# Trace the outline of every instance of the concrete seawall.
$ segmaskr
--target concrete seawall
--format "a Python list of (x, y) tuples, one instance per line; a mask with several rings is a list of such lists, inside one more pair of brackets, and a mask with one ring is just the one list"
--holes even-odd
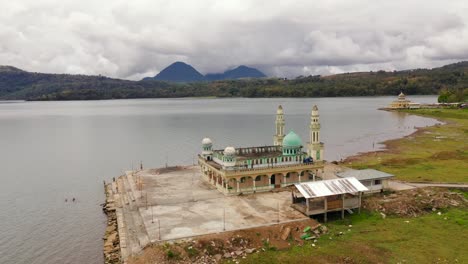
[(118, 231), (119, 226), (118, 223), (118, 211), (114, 199), (114, 194), (116, 191), (116, 186), (115, 182), (110, 183), (106, 184), (104, 181), (104, 187), (106, 198), (106, 202), (102, 205), (104, 213), (107, 215), (107, 227), (103, 238), (104, 242), (104, 246), (103, 250), (104, 256), (104, 263), (109, 264), (118, 264), (122, 263), (121, 244), (120, 242), (121, 238)]

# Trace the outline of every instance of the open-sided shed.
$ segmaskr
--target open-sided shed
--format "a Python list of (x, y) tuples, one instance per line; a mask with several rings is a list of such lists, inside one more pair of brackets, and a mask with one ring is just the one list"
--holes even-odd
[(336, 179), (312, 182), (308, 182), (295, 184), (295, 189), (292, 193), (292, 207), (308, 216), (320, 214), (324, 214), (324, 220), (327, 221), (327, 212), (340, 211), (342, 212), (342, 218), (344, 218), (344, 211), (359, 208), (360, 211), (362, 192), (369, 190), (355, 178), (351, 177), (350, 178)]

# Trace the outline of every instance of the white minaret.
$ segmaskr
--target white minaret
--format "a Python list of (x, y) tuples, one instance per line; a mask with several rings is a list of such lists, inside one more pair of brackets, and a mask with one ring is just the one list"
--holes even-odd
[(313, 158), (314, 161), (318, 161), (323, 160), (323, 143), (320, 142), (320, 126), (318, 108), (315, 104), (312, 110), (311, 116), (310, 131), (310, 135), (308, 147), (308, 155)]
[(276, 133), (273, 139), (275, 147), (276, 146), (281, 146), (282, 144), (283, 139), (285, 136), (284, 132), (285, 124), (284, 118), (283, 109), (281, 105), (279, 105), (277, 111), (275, 125), (276, 129)]

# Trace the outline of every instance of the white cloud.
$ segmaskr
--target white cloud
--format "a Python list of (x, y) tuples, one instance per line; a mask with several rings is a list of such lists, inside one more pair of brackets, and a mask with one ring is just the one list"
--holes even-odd
[(468, 10), (463, 0), (441, 1), (373, 1), (369, 0), (351, 1), (270, 1), (170, 0), (99, 1), (85, 0), (18, 0), (14, 1), (0, 0), (0, 64), (11, 65), (31, 71), (65, 73), (98, 74), (121, 78), (136, 79), (155, 74), (174, 61), (181, 60), (191, 64), (203, 73), (222, 71), (227, 68), (243, 64), (257, 67), (271, 75), (290, 77), (311, 74), (327, 74), (351, 71), (404, 69), (418, 67), (433, 67), (468, 58)]

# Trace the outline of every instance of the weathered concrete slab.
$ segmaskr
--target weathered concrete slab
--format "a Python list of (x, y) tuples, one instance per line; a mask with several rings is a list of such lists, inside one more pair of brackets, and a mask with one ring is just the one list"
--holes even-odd
[(218, 192), (215, 188), (201, 180), (198, 166), (190, 166), (178, 170), (166, 171), (149, 170), (136, 173), (131, 179), (135, 180), (142, 179), (142, 195), (134, 194), (138, 205), (138, 209), (150, 241), (168, 240), (205, 234), (277, 223), (279, 218), (280, 222), (306, 218), (303, 215), (290, 207), (290, 192), (263, 193), (241, 196), (226, 196)]

